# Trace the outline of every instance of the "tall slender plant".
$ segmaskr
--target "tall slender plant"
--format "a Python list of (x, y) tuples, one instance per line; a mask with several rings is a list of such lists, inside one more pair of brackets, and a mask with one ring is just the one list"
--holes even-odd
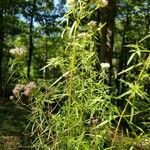
[(101, 71), (97, 71), (95, 66), (98, 62), (97, 54), (96, 53), (95, 38), (94, 33), (102, 28), (99, 24), (97, 29), (97, 22), (90, 20), (87, 25), (83, 24), (83, 21), (95, 12), (95, 10), (103, 6), (102, 3), (97, 5), (78, 0), (80, 1), (74, 2), (71, 1), (68, 7), (69, 10), (65, 16), (67, 24), (62, 36), (66, 41), (66, 49), (62, 55), (52, 59), (49, 61), (47, 67), (51, 68), (59, 66), (62, 72), (62, 76), (50, 85), (45, 93), (42, 93), (39, 88), (34, 95), (34, 98), (32, 108), (33, 111), (31, 116), (32, 128), (32, 135), (35, 135), (35, 140), (33, 143), (36, 149), (46, 148), (45, 149), (92, 149), (103, 149), (105, 142), (105, 138), (107, 134), (108, 129), (111, 125), (111, 120), (115, 118), (114, 111), (114, 107), (111, 102), (111, 96), (109, 91), (109, 87), (105, 85), (105, 81), (108, 80), (107, 73), (109, 64), (101, 64), (102, 68)]

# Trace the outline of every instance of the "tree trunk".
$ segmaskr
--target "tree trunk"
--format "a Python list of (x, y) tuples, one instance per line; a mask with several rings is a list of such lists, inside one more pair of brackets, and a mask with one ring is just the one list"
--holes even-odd
[[(127, 47), (124, 46), (130, 43), (127, 42), (129, 41), (127, 35), (127, 33), (130, 27), (130, 22), (129, 18), (130, 12), (127, 4), (126, 8), (127, 12), (126, 11), (126, 16), (124, 24), (124, 28), (122, 36), (123, 37), (122, 40), (122, 46), (119, 56), (119, 62), (118, 73), (125, 69), (126, 69), (127, 63), (127, 58), (128, 52), (129, 52)], [(120, 77), (121, 78), (125, 80), (126, 74), (122, 74), (124, 75), (118, 75), (116, 80), (117, 94), (118, 95), (119, 95), (125, 91), (125, 87), (124, 83), (120, 83), (119, 79), (120, 81)]]
[(36, 6), (36, 0), (33, 0), (32, 10), (30, 20), (30, 28), (29, 32), (30, 30), (29, 37), (29, 50), (28, 61), (28, 65), (27, 76), (29, 80), (30, 78), (30, 74), (32, 59), (33, 51), (34, 47), (33, 40), (33, 33), (34, 23), (33, 25), (34, 21), (34, 18)]
[(114, 27), (115, 23), (116, 7), (116, 0), (108, 0), (108, 5), (105, 7), (100, 9), (100, 20), (102, 24), (105, 24), (103, 28), (101, 30), (101, 44), (98, 54), (99, 52), (99, 58), (101, 63), (109, 63), (110, 65), (110, 83), (111, 81), (112, 62), (113, 51), (114, 39)]
[[(146, 37), (147, 35), (150, 31), (150, 3), (147, 2), (147, 14), (145, 18), (146, 30)], [(145, 85), (145, 90), (150, 96), (150, 81), (148, 81)], [(150, 50), (150, 45), (149, 38), (147, 38), (146, 41), (147, 49)], [(149, 75), (150, 73), (150, 68), (148, 71)], [(148, 58), (150, 54), (145, 57)]]
[(3, 54), (4, 40), (4, 34), (3, 21), (3, 11), (0, 7), (0, 91), (2, 87), (2, 80), (3, 82), (2, 77), (2, 68)]
[[(145, 18), (146, 30), (146, 36), (150, 31), (150, 4), (148, 1), (147, 3), (147, 8), (146, 12), (147, 14)], [(146, 39), (148, 49), (150, 49), (150, 44), (149, 39), (150, 38)]]

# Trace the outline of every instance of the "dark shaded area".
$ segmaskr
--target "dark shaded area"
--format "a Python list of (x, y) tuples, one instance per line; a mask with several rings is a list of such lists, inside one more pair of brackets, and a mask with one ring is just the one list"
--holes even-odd
[[(30, 134), (26, 128), (26, 127), (28, 123), (28, 117), (27, 119), (28, 114), (23, 110), (22, 109), (17, 107), (16, 104), (15, 104), (8, 99), (3, 99), (1, 100), (0, 109), (0, 148), (1, 150), (16, 149), (31, 149), (30, 137)], [(30, 148), (28, 148), (29, 146)]]

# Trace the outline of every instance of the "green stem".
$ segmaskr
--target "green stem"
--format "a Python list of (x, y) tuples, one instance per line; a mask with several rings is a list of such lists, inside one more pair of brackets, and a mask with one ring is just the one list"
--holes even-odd
[[(71, 105), (72, 96), (73, 86), (73, 79), (75, 68), (76, 53), (76, 44), (74, 44), (73, 48), (72, 57), (70, 65), (70, 74), (69, 87), (69, 91), (68, 106), (68, 143), (70, 139), (70, 119)], [(76, 39), (75, 38), (76, 32), (78, 25), (76, 20), (76, 23), (74, 27), (73, 36), (72, 34), (73, 38), (72, 43), (75, 43)], [(69, 146), (69, 143), (68, 144)]]

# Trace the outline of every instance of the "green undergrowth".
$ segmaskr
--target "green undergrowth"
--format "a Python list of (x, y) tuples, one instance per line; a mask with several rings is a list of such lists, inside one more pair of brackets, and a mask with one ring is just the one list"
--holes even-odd
[(25, 130), (27, 123), (27, 113), (26, 113), (22, 110), (15, 105), (17, 104), (15, 104), (8, 99), (10, 98), (1, 100), (0, 109), (0, 150), (4, 150), (13, 149), (11, 150), (23, 149), (31, 144), (29, 139), (30, 139), (29, 133)]
[[(109, 148), (106, 148), (106, 150), (109, 149), (113, 148), (111, 149), (116, 150), (149, 150), (150, 148), (150, 134), (147, 134), (139, 135), (135, 137), (136, 136), (131, 136), (130, 134), (130, 136), (124, 133), (119, 132), (116, 137), (114, 142), (113, 147)], [(109, 132), (108, 134), (106, 142), (107, 140), (107, 146), (109, 147), (114, 136), (115, 131), (111, 132), (113, 131)]]

